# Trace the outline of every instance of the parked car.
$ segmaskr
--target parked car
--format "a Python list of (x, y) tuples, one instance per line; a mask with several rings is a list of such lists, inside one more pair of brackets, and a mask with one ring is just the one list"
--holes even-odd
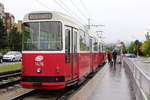
[(0, 53), (0, 63), (4, 62), (3, 61), (3, 55), (4, 54)]
[(127, 55), (126, 53), (126, 57), (132, 58), (136, 58), (137, 56), (136, 55), (132, 53), (128, 53)]
[(3, 57), (3, 61), (13, 61), (11, 62), (17, 61), (21, 61), (22, 57), (22, 54), (20, 52), (16, 51), (9, 51), (11, 52), (7, 52)]

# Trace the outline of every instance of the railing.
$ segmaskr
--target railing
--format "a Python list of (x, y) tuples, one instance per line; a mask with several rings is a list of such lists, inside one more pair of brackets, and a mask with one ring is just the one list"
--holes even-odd
[(129, 58), (124, 58), (124, 61), (123, 59), (126, 68), (127, 65), (128, 67), (128, 68), (130, 71), (129, 75), (130, 74), (132, 74), (133, 77), (137, 85), (137, 86), (139, 89), (144, 99), (145, 100), (150, 100), (150, 77), (143, 72), (139, 67), (140, 66), (135, 63), (136, 62), (131, 61), (132, 57), (131, 59)]

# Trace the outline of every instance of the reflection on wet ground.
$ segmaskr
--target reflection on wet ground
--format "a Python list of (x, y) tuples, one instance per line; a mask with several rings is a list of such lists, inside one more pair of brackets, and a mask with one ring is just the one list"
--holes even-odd
[(96, 89), (92, 94), (89, 99), (90, 100), (133, 100), (133, 98), (130, 87), (129, 82), (129, 80), (127, 76), (126, 75), (124, 68), (121, 64), (116, 64), (116, 66), (110, 65), (109, 69), (105, 74), (103, 78), (104, 79), (99, 80), (99, 84)]

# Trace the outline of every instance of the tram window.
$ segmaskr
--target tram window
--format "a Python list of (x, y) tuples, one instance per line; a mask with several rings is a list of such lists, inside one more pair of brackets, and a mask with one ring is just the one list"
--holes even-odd
[(77, 50), (77, 33), (78, 32), (74, 31), (74, 51), (76, 54)]
[(37, 22), (33, 22), (35, 23), (24, 23), (25, 28), (24, 26), (23, 42), (24, 42), (23, 49), (27, 50), (31, 50), (29, 49), (33, 50), (37, 50), (38, 48), (39, 43), (38, 45), (38, 43), (39, 35), (36, 34), (39, 34), (39, 23)]
[(70, 31), (71, 30), (67, 29), (65, 31), (65, 51), (66, 55), (65, 53), (65, 59), (66, 63), (70, 63)]
[(65, 48), (66, 52), (69, 51), (70, 51), (70, 37), (69, 39), (70, 35), (70, 31), (71, 30), (67, 29), (65, 31)]
[(92, 51), (92, 38), (90, 38), (90, 51)]
[(99, 52), (102, 52), (102, 44), (100, 42), (99, 47)]
[(24, 33), (24, 38), (23, 40), (24, 44), (23, 49), (26, 50), (50, 50), (48, 51), (61, 50), (62, 48), (62, 28), (61, 28), (62, 26), (60, 22), (51, 21), (47, 22), (49, 21), (45, 21), (43, 22), (29, 22), (24, 24), (25, 28)]
[(93, 45), (93, 49), (94, 51), (98, 51), (98, 42), (94, 39)]
[(89, 51), (90, 49), (90, 38), (88, 34), (86, 34), (86, 39), (85, 37), (86, 41), (86, 50)]
[(83, 51), (89, 51), (89, 47), (90, 49), (89, 44), (89, 37), (85, 32), (80, 30), (79, 32), (80, 36), (80, 50)]
[(54, 22), (49, 22), (51, 23), (47, 22), (41, 22), (40, 25), (41, 26), (40, 29), (40, 49), (43, 50), (47, 49), (50, 50), (60, 50), (61, 48), (61, 36), (59, 32), (58, 23)]

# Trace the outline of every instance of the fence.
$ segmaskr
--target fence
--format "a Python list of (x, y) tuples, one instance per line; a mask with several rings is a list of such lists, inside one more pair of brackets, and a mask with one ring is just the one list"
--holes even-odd
[(136, 98), (136, 100), (150, 100), (150, 77), (147, 75), (138, 67), (140, 65), (138, 65), (132, 61), (130, 60), (133, 58), (124, 58), (123, 60), (123, 64), (126, 70), (126, 71), (128, 74), (131, 81), (130, 80), (131, 85), (133, 88)]

